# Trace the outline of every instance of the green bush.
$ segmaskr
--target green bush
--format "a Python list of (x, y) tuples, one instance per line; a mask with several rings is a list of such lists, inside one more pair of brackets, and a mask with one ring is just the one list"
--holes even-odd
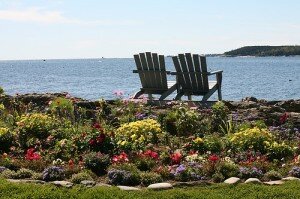
[(216, 173), (219, 173), (223, 175), (226, 179), (230, 177), (236, 177), (239, 173), (239, 168), (236, 164), (229, 162), (222, 161), (218, 163), (216, 167)]
[(94, 152), (90, 152), (84, 156), (84, 163), (85, 167), (93, 172), (97, 175), (101, 175), (105, 174), (107, 169), (110, 164), (110, 158), (108, 155)]
[(221, 101), (217, 101), (212, 107), (212, 131), (215, 132), (219, 132), (219, 133), (223, 132), (223, 129), (226, 129), (226, 126), (223, 125), (227, 124), (223, 122), (226, 121), (228, 121), (228, 117), (229, 111), (228, 107)]
[(162, 177), (160, 177), (162, 176), (154, 172), (143, 172), (140, 174), (141, 178), (141, 184), (145, 186), (147, 186), (154, 183), (158, 183), (163, 181)]
[(224, 181), (225, 179), (225, 178), (222, 173), (216, 173), (212, 175), (212, 181), (216, 183), (220, 183)]
[(13, 139), (13, 135), (8, 128), (1, 128), (0, 126), (0, 152), (5, 152), (9, 151), (9, 149), (12, 145)]
[(22, 168), (16, 172), (16, 174), (15, 178), (19, 179), (23, 179), (30, 178), (32, 177), (34, 173), (33, 171), (29, 169)]
[(86, 180), (93, 180), (92, 176), (87, 172), (84, 171), (76, 174), (73, 174), (70, 180), (71, 182), (76, 184), (80, 184), (81, 181)]
[(57, 126), (58, 121), (54, 118), (48, 115), (40, 113), (31, 113), (33, 114), (22, 115), (17, 123), (18, 127), (19, 135), (19, 141), (22, 147), (28, 147), (35, 144), (35, 140), (38, 139), (45, 139), (50, 135), (52, 130), (56, 128)]
[(16, 172), (12, 170), (8, 169), (7, 169), (3, 171), (0, 175), (2, 178), (11, 179), (16, 179), (17, 177)]
[(274, 170), (271, 170), (264, 174), (263, 179), (263, 180), (268, 181), (280, 180), (282, 179), (282, 175), (278, 172)]
[(0, 85), (0, 95), (4, 94), (4, 90)]
[(289, 146), (284, 143), (280, 143), (274, 142), (268, 146), (267, 151), (267, 155), (270, 160), (275, 160), (273, 159), (281, 160), (282, 158), (287, 159), (288, 159), (292, 158), (294, 154), (294, 150)]
[(72, 119), (74, 119), (74, 107), (73, 103), (70, 99), (62, 98), (64, 97), (59, 97), (57, 98), (51, 102), (50, 107), (51, 112), (59, 116), (60, 117), (66, 117)]
[(150, 158), (146, 157), (142, 157), (140, 158), (136, 158), (134, 162), (134, 163), (140, 171), (149, 171), (157, 165), (155, 164), (157, 164), (155, 160), (149, 157)]

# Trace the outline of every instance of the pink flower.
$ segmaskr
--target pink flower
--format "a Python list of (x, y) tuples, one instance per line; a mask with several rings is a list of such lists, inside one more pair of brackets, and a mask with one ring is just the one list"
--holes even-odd
[(171, 154), (171, 159), (173, 164), (179, 164), (182, 158), (182, 154), (178, 152), (177, 153)]
[(40, 153), (34, 152), (34, 148), (31, 148), (27, 150), (25, 157), (26, 160), (37, 160), (41, 159), (41, 156), (38, 154)]
[(215, 163), (219, 160), (219, 157), (217, 155), (213, 154), (214, 155), (210, 155), (208, 159), (212, 162)]
[(148, 150), (144, 152), (143, 155), (149, 157), (150, 157), (157, 160), (159, 157), (158, 153), (151, 150)]
[(115, 163), (119, 163), (128, 162), (129, 161), (128, 156), (125, 152), (123, 152), (119, 155), (114, 155), (112, 159), (112, 162)]

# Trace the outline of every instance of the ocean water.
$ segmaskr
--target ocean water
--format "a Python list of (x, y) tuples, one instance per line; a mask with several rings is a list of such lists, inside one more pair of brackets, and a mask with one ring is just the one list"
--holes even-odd
[[(136, 68), (133, 58), (105, 58), (103, 59), (90, 59), (40, 60), (0, 61), (0, 85), (4, 88), (5, 92), (12, 95), (16, 94), (33, 93), (58, 92), (67, 91), (73, 96), (79, 97), (91, 100), (96, 100), (102, 98), (107, 99), (111, 99), (115, 98), (114, 91), (123, 91), (125, 99), (138, 91), (141, 85), (138, 75), (131, 72)], [(274, 100), (291, 99), (300, 99), (300, 55), (293, 57), (207, 57), (208, 70), (223, 70), (223, 82), (222, 89), (223, 99), (228, 100), (240, 100), (247, 96), (253, 96), (260, 99)], [(171, 58), (166, 58), (167, 70), (175, 71)], [(218, 99), (215, 93), (210, 100)], [(169, 80), (175, 80), (170, 75)], [(201, 97), (194, 97), (195, 101)]]

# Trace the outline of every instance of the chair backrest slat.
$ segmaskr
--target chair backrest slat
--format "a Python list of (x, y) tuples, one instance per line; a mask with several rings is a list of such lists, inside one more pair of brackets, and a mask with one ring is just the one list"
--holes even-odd
[(184, 54), (180, 54), (178, 55), (181, 67), (181, 71), (184, 72), (183, 76), (185, 81), (185, 85), (183, 85), (184, 88), (191, 89), (192, 87), (192, 85), (190, 77), (188, 73), (185, 72), (189, 72), (187, 66)]
[(148, 69), (150, 71), (154, 71), (151, 73), (149, 73), (151, 77), (151, 83), (153, 88), (155, 88), (159, 87), (160, 83), (159, 85), (156, 77), (156, 74), (153, 62), (152, 53), (150, 52), (146, 52), (146, 56)]
[[(160, 73), (161, 77), (161, 87), (165, 89), (168, 89), (167, 81), (167, 77), (165, 73)], [(159, 65), (160, 71), (166, 71), (165, 63), (165, 59), (163, 55), (159, 55)]]
[[(138, 70), (143, 70), (141, 61), (140, 56), (136, 54), (135, 56), (134, 54), (134, 59)], [(141, 81), (142, 87), (146, 87), (147, 86), (145, 74), (143, 73), (138, 73)]]
[[(145, 71), (149, 71), (147, 63), (147, 61), (145, 53), (140, 53), (140, 55), (142, 66), (142, 70)], [(145, 81), (146, 79), (145, 84), (146, 84), (145, 87), (148, 88), (152, 88), (152, 81), (151, 74), (149, 73), (145, 73)]]
[(186, 53), (185, 56), (189, 71), (190, 72), (191, 72), (193, 73), (190, 73), (189, 75), (191, 80), (191, 85), (193, 89), (194, 90), (198, 90), (198, 87), (196, 79), (196, 74), (194, 73), (192, 72), (196, 72), (195, 71), (195, 69), (191, 54), (190, 53)]
[(181, 69), (179, 60), (177, 56), (173, 56), (172, 59), (177, 73), (176, 77), (177, 75), (177, 80), (181, 87), (182, 87), (186, 88), (186, 84), (184, 78), (184, 76)]
[[(200, 56), (198, 54), (194, 54), (193, 57), (194, 64), (195, 68), (195, 72), (201, 72), (200, 61)], [(197, 89), (199, 90), (203, 90), (203, 83), (202, 74), (198, 73), (196, 73), (196, 78), (198, 87), (197, 85)]]
[(209, 90), (208, 77), (207, 72), (207, 68), (206, 57), (204, 56), (200, 56), (201, 70), (203, 72), (202, 74), (203, 86), (203, 90), (204, 92), (208, 92)]

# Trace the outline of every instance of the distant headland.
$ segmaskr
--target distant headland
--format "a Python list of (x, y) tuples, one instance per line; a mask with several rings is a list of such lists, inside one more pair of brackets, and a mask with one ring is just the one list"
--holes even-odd
[(294, 45), (296, 46), (247, 46), (243, 47), (233, 50), (229, 51), (224, 53), (223, 56), (258, 56), (262, 57), (267, 56), (291, 56), (300, 55), (300, 46), (298, 45)]

